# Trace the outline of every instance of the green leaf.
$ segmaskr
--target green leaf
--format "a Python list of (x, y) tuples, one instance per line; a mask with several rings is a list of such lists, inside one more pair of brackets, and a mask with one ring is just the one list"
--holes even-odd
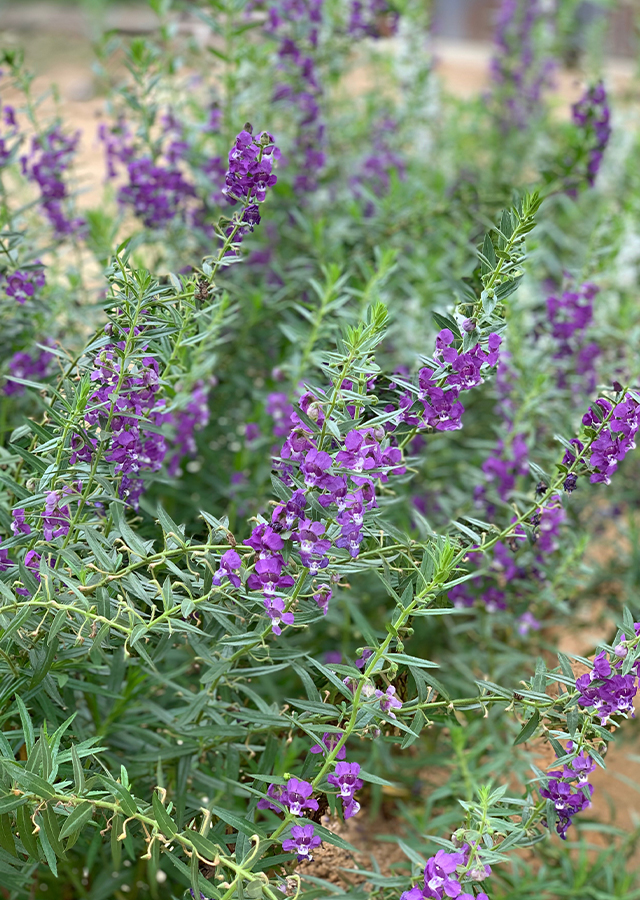
[(17, 858), (17, 852), (11, 826), (11, 820), (9, 815), (5, 813), (0, 815), (0, 847), (13, 856)]
[(12, 772), (16, 780), (25, 791), (35, 794), (42, 799), (50, 799), (54, 797), (56, 793), (51, 784), (37, 774), (27, 771), (21, 767), (12, 768)]
[(60, 831), (59, 837), (61, 840), (69, 836), (75, 831), (80, 831), (91, 818), (93, 814), (94, 806), (89, 802), (79, 804), (67, 818)]
[(177, 833), (177, 827), (165, 809), (157, 793), (154, 791), (152, 798), (152, 803), (154, 814), (159, 826), (161, 832), (168, 838), (173, 838)]
[(204, 858), (211, 862), (218, 858), (222, 848), (217, 847), (214, 843), (203, 836), (199, 832), (193, 831), (185, 831), (181, 835), (191, 841), (198, 853)]
[(77, 794), (80, 795), (84, 794), (85, 786), (84, 771), (75, 745), (71, 744), (71, 757), (74, 776), (75, 789)]
[(534, 733), (540, 722), (540, 712), (536, 709), (533, 714), (521, 729), (514, 741), (514, 745), (526, 742)]
[(37, 840), (33, 832), (33, 824), (30, 817), (30, 808), (25, 804), (20, 807), (17, 812), (17, 822), (19, 837), (28, 855), (34, 860), (38, 860), (40, 857)]

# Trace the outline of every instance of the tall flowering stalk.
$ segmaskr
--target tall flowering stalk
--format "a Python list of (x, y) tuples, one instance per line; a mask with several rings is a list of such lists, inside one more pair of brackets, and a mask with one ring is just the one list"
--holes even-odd
[(525, 129), (540, 114), (544, 89), (550, 86), (553, 60), (540, 52), (536, 38), (541, 26), (546, 22), (546, 14), (542, 0), (502, 0), (496, 24), (495, 39), (495, 53), (491, 61), (491, 74), (494, 85), (493, 98), (499, 121), (504, 129)]

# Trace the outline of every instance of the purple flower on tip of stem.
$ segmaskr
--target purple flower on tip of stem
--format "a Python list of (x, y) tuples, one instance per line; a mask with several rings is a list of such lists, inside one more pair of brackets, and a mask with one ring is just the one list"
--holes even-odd
[[(322, 739), (322, 744), (325, 746), (318, 744), (311, 748), (310, 752), (313, 754), (331, 752), (339, 742), (343, 735), (343, 732), (337, 732), (335, 733), (324, 733)], [(342, 745), (338, 751), (336, 758), (338, 760), (344, 760), (346, 756), (346, 746)]]
[(291, 837), (281, 843), (285, 852), (296, 852), (298, 861), (313, 860), (312, 851), (320, 846), (322, 842), (320, 837), (314, 834), (314, 827), (312, 823), (305, 825), (294, 825), (291, 829)]
[(324, 615), (327, 615), (329, 605), (332, 595), (332, 590), (329, 585), (323, 584), (317, 589), (313, 595), (313, 599), (317, 604)]

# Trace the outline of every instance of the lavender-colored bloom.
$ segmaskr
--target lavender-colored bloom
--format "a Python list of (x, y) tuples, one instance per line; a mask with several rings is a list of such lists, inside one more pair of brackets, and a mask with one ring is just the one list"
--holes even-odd
[(44, 268), (36, 263), (33, 268), (22, 270), (17, 270), (11, 274), (4, 274), (0, 279), (4, 278), (6, 282), (5, 292), (8, 297), (12, 297), (22, 305), (28, 300), (32, 298), (38, 289), (44, 286), (45, 282)]
[[(31, 381), (40, 381), (49, 376), (53, 356), (48, 350), (37, 348), (30, 353), (26, 351), (16, 352), (10, 359), (8, 365), (9, 375), (18, 378)], [(8, 380), (3, 389), (4, 393), (8, 395), (22, 395), (25, 390), (24, 385)]]
[(183, 217), (185, 201), (189, 198), (195, 196), (195, 189), (184, 177), (181, 171), (175, 166), (163, 166), (155, 163), (148, 156), (130, 161), (127, 166), (128, 183), (120, 188), (118, 195), (118, 202), (124, 206), (130, 206), (134, 214), (149, 228), (162, 228), (177, 216)]
[[(394, 138), (397, 142), (397, 124), (393, 119), (384, 118), (372, 127), (372, 145), (370, 154), (365, 158), (361, 164), (360, 172), (350, 181), (355, 194), (358, 198), (362, 193), (361, 186), (378, 197), (386, 195), (389, 191), (393, 172), (402, 181), (406, 175), (406, 164), (403, 157), (393, 147)], [(368, 204), (365, 210), (365, 215), (371, 215), (373, 211), (372, 205)]]
[(313, 787), (309, 782), (299, 780), (291, 777), (287, 782), (286, 786), (280, 785), (270, 785), (267, 792), (268, 799), (264, 798), (258, 801), (258, 809), (271, 809), (279, 813), (281, 808), (276, 806), (269, 800), (276, 800), (284, 806), (288, 807), (290, 814), (301, 816), (305, 809), (318, 810), (318, 801), (311, 798)]
[[(342, 731), (334, 733), (324, 733), (322, 739), (322, 744), (315, 745), (310, 751), (313, 754), (331, 752), (339, 742), (343, 735)], [(346, 756), (346, 747), (344, 744), (338, 751), (336, 757), (337, 760), (344, 760)]]
[(416, 886), (402, 894), (400, 900), (441, 900), (445, 897), (452, 898), (459, 898), (462, 893), (461, 885), (455, 876), (457, 867), (464, 865), (464, 853), (447, 853), (443, 850), (438, 850), (435, 856), (428, 860), (425, 868), (423, 886)]
[(339, 796), (346, 799), (351, 799), (356, 791), (363, 787), (363, 782), (358, 776), (360, 771), (360, 767), (359, 763), (338, 762), (335, 769), (334, 773), (329, 774), (328, 779), (329, 783), (339, 788), (340, 791)]
[(496, 50), (491, 62), (491, 75), (494, 86), (493, 93), (498, 109), (498, 116), (503, 130), (512, 128), (523, 129), (540, 110), (543, 89), (550, 85), (553, 62), (550, 58), (545, 58), (535, 51), (535, 33), (545, 16), (542, 0), (503, 0), (497, 19), (495, 37)]
[(9, 570), (14, 564), (8, 555), (8, 551), (4, 548), (0, 546), (0, 573)]
[(314, 601), (315, 601), (324, 615), (326, 615), (328, 611), (328, 607), (332, 596), (332, 590), (329, 585), (323, 584), (314, 592), (313, 597)]
[(185, 456), (195, 456), (197, 449), (195, 439), (195, 432), (204, 428), (209, 421), (208, 391), (203, 381), (199, 381), (194, 384), (190, 399), (186, 406), (172, 414), (170, 419), (175, 429), (175, 435), (172, 442), (173, 446), (167, 465), (168, 474), (172, 476), (176, 474), (181, 459)]
[(241, 583), (237, 573), (241, 567), (241, 559), (238, 553), (234, 549), (230, 549), (223, 554), (220, 560), (220, 565), (213, 577), (212, 583), (218, 587), (225, 578), (236, 588), (240, 587)]
[[(583, 175), (590, 186), (594, 184), (611, 134), (610, 117), (610, 112), (606, 90), (602, 81), (588, 88), (583, 96), (572, 108), (573, 122), (585, 131), (584, 140), (586, 148), (586, 170)], [(575, 193), (577, 186), (577, 174), (574, 170), (569, 178), (568, 189), (570, 193)]]
[(541, 626), (540, 622), (535, 618), (531, 612), (527, 611), (519, 617), (517, 628), (518, 632), (523, 637), (528, 635), (531, 630), (539, 630)]
[(394, 709), (402, 709), (402, 702), (395, 696), (396, 688), (392, 685), (387, 687), (386, 692), (379, 690), (375, 690), (375, 696), (379, 699), (381, 711), (390, 717), (395, 719), (396, 717)]
[(25, 515), (25, 510), (22, 508), (17, 508), (12, 511), (12, 520), (11, 527), (12, 533), (16, 536), (23, 534), (27, 535), (31, 533), (32, 530), (30, 525), (26, 522)]
[(81, 231), (85, 224), (82, 218), (68, 218), (64, 208), (64, 202), (69, 196), (64, 176), (71, 163), (76, 152), (80, 136), (80, 131), (70, 137), (61, 132), (61, 126), (57, 125), (45, 134), (32, 138), (30, 154), (22, 157), (21, 161), (23, 174), (38, 185), (41, 197), (41, 205), (59, 238)]
[[(114, 464), (114, 473), (122, 476), (119, 491), (120, 497), (136, 509), (144, 486), (140, 473), (145, 471), (156, 472), (162, 467), (168, 448), (167, 440), (160, 431), (151, 430), (148, 426), (159, 429), (167, 420), (164, 401), (157, 396), (160, 389), (159, 366), (156, 358), (145, 356), (129, 367), (126, 375), (120, 379), (122, 361), (121, 352), (124, 347), (123, 341), (106, 345), (94, 359), (90, 379), (94, 386), (85, 417), (86, 426), (103, 429), (110, 417), (110, 434), (104, 459)], [(91, 462), (97, 439), (89, 437), (87, 441), (82, 435), (72, 435), (71, 465)]]
[(299, 780), (295, 778), (291, 778), (287, 783), (287, 803), (290, 813), (298, 816), (303, 815), (303, 810), (308, 809), (318, 811), (318, 801), (311, 797), (313, 790), (312, 785), (308, 782)]
[(314, 834), (314, 827), (312, 823), (305, 825), (294, 825), (291, 829), (291, 838), (283, 841), (282, 845), (284, 852), (296, 852), (298, 861), (312, 860), (313, 858), (311, 851), (320, 846), (322, 842), (320, 837)]
[(360, 789), (363, 785), (363, 781), (358, 776), (360, 769), (360, 765), (356, 763), (338, 762), (336, 765), (335, 771), (328, 776), (328, 782), (340, 789), (339, 795), (342, 801), (343, 808), (343, 812), (345, 819), (352, 817), (360, 810), (360, 805), (355, 798), (355, 791)]
[(60, 505), (62, 496), (71, 494), (71, 489), (66, 488), (61, 491), (53, 491), (47, 492), (45, 502), (45, 507), (42, 517), (42, 525), (44, 537), (46, 541), (50, 541), (57, 537), (64, 536), (68, 533), (70, 525), (70, 513), (68, 505)]
[(267, 397), (266, 410), (267, 414), (271, 416), (274, 422), (273, 429), (274, 436), (279, 437), (285, 437), (289, 434), (294, 423), (292, 417), (294, 411), (287, 394), (280, 392), (272, 392)]
[[(557, 817), (556, 831), (562, 839), (566, 840), (566, 833), (575, 815), (585, 809), (591, 807), (591, 798), (594, 789), (588, 780), (588, 776), (595, 768), (595, 762), (583, 750), (577, 757), (564, 766), (562, 771), (549, 771), (549, 778), (546, 786), (540, 790), (540, 795), (553, 802)], [(566, 751), (571, 752), (574, 743), (569, 740)]]
[(633, 718), (635, 714), (633, 701), (637, 691), (637, 686), (636, 676), (632, 673), (625, 675), (618, 674), (617, 667), (621, 665), (621, 660), (617, 658), (613, 667), (603, 651), (594, 658), (594, 667), (591, 672), (579, 677), (576, 681), (576, 687), (580, 693), (579, 706), (594, 708), (603, 725), (607, 722), (610, 716), (620, 713), (630, 713)]

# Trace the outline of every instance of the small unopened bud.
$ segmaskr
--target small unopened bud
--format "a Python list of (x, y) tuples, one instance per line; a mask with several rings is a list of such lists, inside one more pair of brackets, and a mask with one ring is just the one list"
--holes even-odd
[(620, 643), (614, 648), (614, 652), (616, 656), (622, 659), (626, 657), (628, 653), (628, 649), (624, 644)]
[(462, 326), (463, 330), (467, 333), (471, 333), (476, 330), (476, 321), (470, 318), (467, 318), (463, 321)]

